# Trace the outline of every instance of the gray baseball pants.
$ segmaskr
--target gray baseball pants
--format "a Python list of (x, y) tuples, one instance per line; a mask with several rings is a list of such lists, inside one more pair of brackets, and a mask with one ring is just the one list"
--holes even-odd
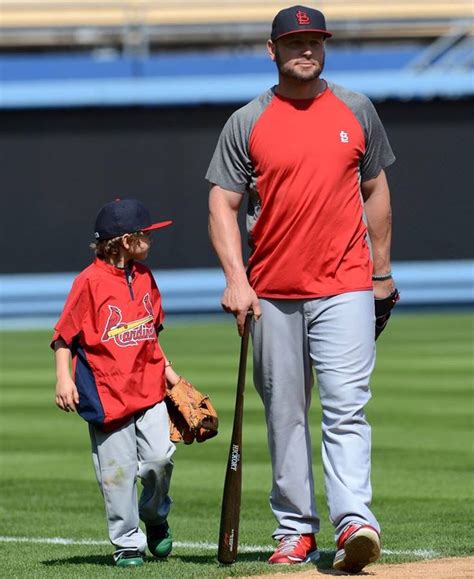
[[(110, 541), (116, 547), (116, 553), (128, 549), (136, 549), (145, 553), (147, 543), (146, 536), (139, 526), (139, 519), (149, 525), (155, 525), (165, 522), (172, 502), (168, 494), (173, 466), (172, 456), (176, 448), (169, 438), (168, 415), (165, 402), (161, 402), (130, 419), (123, 427), (110, 433), (106, 433), (89, 424), (93, 461), (97, 478), (104, 500)], [(137, 497), (137, 477), (140, 477), (143, 487), (139, 501)]]
[(316, 374), (322, 413), (322, 458), (328, 507), (331, 521), (335, 526), (337, 538), (347, 523), (353, 521), (371, 525), (380, 531), (377, 521), (369, 507), (372, 493), (370, 479), (371, 430), (364, 413), (364, 407), (370, 399), (369, 380), (375, 362), (374, 319), (374, 304), (372, 291), (357, 291), (325, 298), (306, 300), (276, 300), (260, 299), (262, 317), (253, 324), (254, 382), (265, 408), (273, 476), (270, 504), (278, 523), (274, 539), (285, 535), (319, 532), (320, 522), (315, 500), (308, 412), (310, 407), (314, 368)]

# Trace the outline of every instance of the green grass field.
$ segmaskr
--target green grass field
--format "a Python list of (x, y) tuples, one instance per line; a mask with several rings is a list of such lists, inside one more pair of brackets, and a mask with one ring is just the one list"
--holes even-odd
[[(220, 436), (203, 444), (178, 447), (172, 484), (173, 507), (170, 521), (177, 544), (169, 560), (159, 563), (149, 558), (141, 570), (116, 570), (111, 564), (112, 548), (108, 543), (102, 501), (93, 473), (86, 425), (78, 416), (62, 413), (53, 406), (54, 383), (53, 356), (48, 347), (50, 332), (1, 332), (1, 484), (0, 577), (103, 577), (133, 574), (168, 577), (219, 577), (251, 575), (275, 572), (265, 562), (271, 550), (274, 523), (268, 504), (270, 477), (263, 412), (252, 385), (250, 363), (246, 400), (243, 453), (244, 474), (240, 535), (242, 551), (236, 564), (224, 568), (215, 561), (223, 481), (231, 428), (238, 359), (239, 340), (230, 317), (214, 323), (169, 322), (161, 340), (176, 369), (210, 395), (220, 415)], [(373, 507), (383, 527), (383, 562), (398, 562), (433, 557), (472, 555), (473, 535), (473, 314), (462, 313), (433, 315), (395, 314), (389, 328), (378, 343), (378, 363), (372, 382), (373, 398), (367, 410), (373, 429)], [(319, 411), (316, 395), (312, 409), (315, 476), (323, 526), (317, 542), (323, 551), (321, 567), (329, 567), (334, 553), (333, 533), (325, 506), (319, 452)]]

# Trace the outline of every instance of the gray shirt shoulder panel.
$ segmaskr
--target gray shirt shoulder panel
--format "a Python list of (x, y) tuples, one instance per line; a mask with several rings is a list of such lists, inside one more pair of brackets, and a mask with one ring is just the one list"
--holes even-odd
[(221, 132), (215, 151), (206, 174), (206, 180), (228, 190), (244, 194), (250, 187), (252, 181), (253, 167), (249, 152), (249, 137), (255, 124), (274, 96), (273, 90), (269, 89), (233, 113), (229, 118)]
[(381, 170), (389, 166), (396, 160), (390, 145), (384, 128), (374, 106), (368, 97), (360, 93), (354, 92), (334, 83), (328, 82), (328, 86), (335, 96), (341, 100), (351, 110), (358, 120), (363, 129), (366, 141), (366, 149), (360, 167), (362, 181), (366, 181), (371, 179), (377, 177)]

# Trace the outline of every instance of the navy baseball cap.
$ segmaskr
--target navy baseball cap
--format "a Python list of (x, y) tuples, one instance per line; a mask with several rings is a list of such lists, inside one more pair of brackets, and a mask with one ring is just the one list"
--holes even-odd
[(333, 36), (326, 28), (326, 22), (323, 13), (316, 9), (310, 8), (301, 5), (297, 5), (282, 10), (278, 12), (273, 21), (272, 25), (271, 40), (275, 41), (280, 38), (287, 35), (300, 32), (317, 32), (323, 34), (327, 39)]
[(173, 221), (166, 221), (152, 224), (149, 212), (145, 206), (139, 201), (135, 199), (117, 199), (108, 203), (101, 208), (96, 218), (94, 231), (94, 235), (97, 240), (105, 240), (120, 236), (129, 233), (133, 233), (141, 231), (150, 231), (171, 225)]

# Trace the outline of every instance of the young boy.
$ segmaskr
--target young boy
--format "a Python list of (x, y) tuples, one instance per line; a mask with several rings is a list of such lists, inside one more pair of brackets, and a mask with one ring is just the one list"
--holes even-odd
[[(172, 549), (172, 539), (167, 519), (171, 503), (168, 493), (173, 465), (172, 456), (176, 448), (169, 438), (168, 416), (164, 400), (166, 381), (173, 385), (180, 380), (159, 345), (158, 336), (164, 318), (159, 291), (149, 268), (137, 262), (146, 259), (151, 245), (150, 231), (170, 225), (171, 221), (152, 224), (148, 211), (139, 201), (132, 199), (117, 200), (105, 205), (98, 214), (95, 225), (96, 260), (76, 277), (55, 331), (51, 344), (55, 351), (57, 380), (56, 389), (56, 405), (65, 412), (76, 411), (88, 422), (96, 474), (104, 499), (110, 541), (115, 546), (114, 561), (118, 567), (142, 565), (146, 546), (155, 557), (166, 557)], [(141, 478), (143, 489), (137, 505), (137, 475)], [(139, 525), (139, 519), (145, 523), (146, 537)], [(72, 357), (73, 375), (69, 372)]]

